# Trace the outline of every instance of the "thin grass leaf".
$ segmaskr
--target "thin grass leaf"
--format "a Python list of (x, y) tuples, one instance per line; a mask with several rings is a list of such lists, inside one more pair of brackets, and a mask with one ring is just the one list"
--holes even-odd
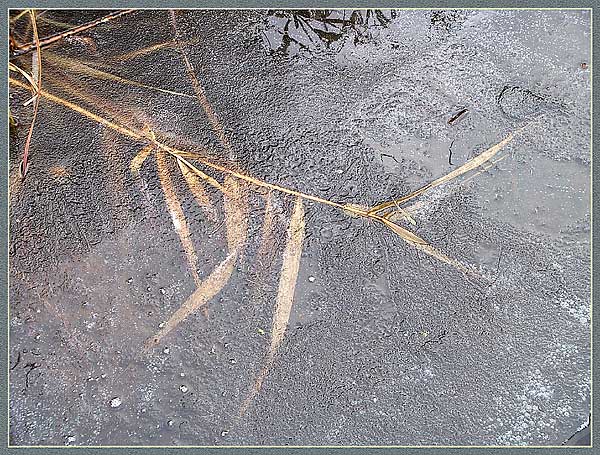
[(178, 165), (187, 185), (198, 204), (209, 211), (214, 216), (214, 208), (206, 191), (200, 182), (201, 181), (194, 171), (190, 169), (190, 167), (181, 160), (177, 160)]
[(147, 158), (152, 152), (154, 149), (154, 145), (147, 145), (131, 160), (130, 165), (130, 171), (135, 177), (139, 176), (139, 172), (143, 164)]
[(225, 190), (223, 198), (228, 245), (229, 251), (238, 251), (240, 255), (247, 239), (248, 229), (248, 211), (249, 207), (247, 197), (244, 186), (240, 184), (239, 180), (227, 175), (223, 185)]
[(197, 287), (201, 282), (197, 272), (197, 263), (198, 259), (191, 239), (191, 235), (179, 200), (174, 190), (170, 174), (165, 159), (165, 151), (159, 150), (156, 155), (156, 159), (158, 174), (160, 182), (168, 209), (170, 213), (175, 230), (179, 237), (185, 252), (192, 275)]
[(200, 285), (197, 289), (170, 318), (158, 332), (147, 340), (144, 345), (144, 350), (148, 351), (160, 343), (160, 341), (190, 315), (201, 307), (205, 306), (210, 300), (220, 292), (229, 280), (234, 269), (237, 257), (237, 253), (233, 252), (228, 255)]
[(277, 354), (279, 348), (283, 340), (291, 312), (302, 250), (302, 246), (305, 235), (304, 207), (302, 198), (297, 196), (287, 233), (287, 240), (284, 252), (277, 297), (273, 318), (270, 347), (263, 367), (259, 373), (251, 390), (240, 410), (240, 415), (244, 414), (253, 399), (260, 391), (263, 382)]
[(263, 223), (261, 231), (261, 238), (259, 247), (256, 256), (256, 263), (261, 264), (263, 263), (265, 256), (271, 252), (273, 244), (275, 221), (275, 216), (273, 204), (273, 194), (270, 190), (265, 196), (265, 208), (263, 218)]
[[(155, 44), (147, 47), (113, 57), (112, 56), (111, 60), (117, 62), (121, 62), (131, 60), (141, 56), (144, 56), (165, 49), (177, 49), (178, 45), (175, 41), (168, 41), (161, 43)], [(201, 40), (198, 38), (196, 38), (183, 43), (185, 45), (193, 45), (197, 44)]]
[(488, 161), (492, 158), (514, 138), (514, 134), (510, 133), (501, 141), (467, 162), (458, 168), (447, 174), (433, 181), (404, 197), (391, 201), (380, 204), (369, 210), (369, 213), (376, 213), (394, 206), (401, 204), (422, 194), (428, 190), (448, 182), (461, 175), (475, 169)]
[(194, 96), (179, 92), (152, 86), (118, 76), (108, 72), (99, 70), (79, 61), (78, 61), (49, 54), (47, 56), (47, 60), (58, 66), (69, 69), (76, 72), (102, 80), (107, 80), (129, 85), (176, 96), (191, 98), (195, 98)]
[(35, 80), (31, 75), (16, 65), (11, 62), (9, 62), (9, 69), (16, 72), (20, 73), (29, 83), (31, 86), (32, 92), (34, 93), (38, 92), (37, 82)]
[[(226, 190), (219, 182), (205, 173), (200, 170), (184, 158), (183, 155), (176, 156), (178, 162), (182, 164), (194, 173), (198, 177), (215, 188), (224, 193)], [(197, 154), (187, 153), (186, 156), (197, 156)]]
[(375, 220), (379, 221), (407, 242), (414, 245), (425, 245), (428, 243), (415, 234), (408, 230), (400, 226), (385, 218), (381, 217), (375, 218)]

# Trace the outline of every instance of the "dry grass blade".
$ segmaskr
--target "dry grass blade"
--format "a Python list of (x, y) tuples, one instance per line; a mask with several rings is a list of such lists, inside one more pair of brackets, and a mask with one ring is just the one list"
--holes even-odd
[(414, 217), (414, 212), (426, 205), (422, 201), (418, 201), (413, 204), (402, 208), (396, 207), (396, 210), (388, 212), (384, 217), (393, 222), (404, 220), (409, 221), (411, 224), (416, 225), (416, 221)]
[(248, 226), (248, 202), (245, 187), (236, 179), (230, 176), (226, 176), (224, 183), (224, 190), (223, 201), (227, 234), (227, 239), (229, 251), (236, 251), (241, 254), (247, 238)]
[(272, 336), (270, 350), (272, 356), (274, 356), (282, 342), (289, 318), (291, 310), (299, 267), (305, 233), (304, 207), (302, 199), (298, 197), (296, 199), (287, 234), (287, 241), (283, 255), (283, 262), (280, 277), (277, 300), (273, 322)]
[(260, 391), (263, 381), (267, 374), (283, 340), (291, 312), (302, 250), (302, 246), (305, 235), (304, 207), (302, 198), (297, 196), (287, 233), (287, 241), (283, 255), (283, 262), (280, 277), (277, 299), (274, 313), (270, 347), (263, 367), (257, 377), (249, 395), (243, 403), (239, 415), (243, 415), (254, 397)]
[(82, 62), (49, 54), (46, 59), (54, 64), (59, 65), (64, 68), (67, 68), (76, 72), (102, 80), (107, 80), (129, 85), (176, 96), (191, 98), (195, 98), (194, 96), (170, 90), (152, 86), (118, 76), (111, 73), (99, 70), (91, 67)]
[(366, 212), (357, 206), (348, 204), (345, 209), (348, 211), (352, 211), (357, 215), (372, 219), (383, 224), (406, 242), (429, 255), (455, 268), (466, 275), (481, 278), (478, 274), (470, 269), (465, 265), (458, 261), (448, 257), (434, 248), (421, 238), (412, 232), (396, 224), (387, 217), (378, 215), (375, 213)]
[(275, 216), (273, 202), (273, 193), (269, 191), (265, 197), (265, 206), (260, 244), (259, 248), (256, 255), (256, 263), (262, 264), (266, 255), (273, 249), (273, 233), (275, 225)]
[(448, 182), (459, 176), (477, 168), (491, 159), (514, 138), (514, 134), (510, 133), (500, 142), (496, 144), (448, 174), (433, 181), (404, 197), (391, 201), (386, 202), (376, 206), (369, 210), (369, 213), (375, 213), (398, 205), (416, 197), (433, 188)]
[[(141, 56), (143, 56), (165, 49), (177, 49), (178, 45), (172, 41), (165, 42), (156, 44), (134, 51), (119, 55), (110, 59), (113, 61), (118, 62), (131, 60)], [(200, 39), (194, 39), (183, 44), (188, 45), (192, 45), (197, 43)]]
[(152, 152), (154, 149), (154, 145), (147, 145), (131, 160), (130, 165), (130, 171), (135, 177), (139, 176), (139, 172), (143, 164), (147, 158)]
[(373, 218), (382, 223), (399, 236), (404, 240), (409, 243), (413, 245), (426, 245), (427, 243), (421, 238), (415, 234), (408, 230), (385, 218), (381, 217)]
[(229, 154), (229, 158), (232, 158), (230, 145), (227, 139), (223, 128), (213, 108), (209, 101), (203, 88), (199, 83), (196, 76), (195, 71), (189, 59), (185, 49), (185, 45), (182, 41), (177, 27), (175, 11), (173, 10), (169, 10), (172, 27), (174, 32), (178, 50), (184, 62), (186, 70), (196, 96), (199, 101), (201, 106), (205, 112), (212, 127), (219, 140), (225, 147)]
[(230, 278), (234, 269), (237, 256), (236, 252), (231, 252), (214, 270), (202, 283), (197, 289), (170, 318), (156, 334), (145, 342), (145, 350), (149, 350), (156, 346), (163, 338), (191, 314), (201, 307), (205, 305), (216, 295), (222, 290)]
[(387, 213), (382, 217), (391, 221), (398, 220), (405, 220), (409, 222), (414, 226), (416, 226), (416, 222), (408, 210), (396, 205), (393, 211)]
[(15, 22), (25, 15), (29, 13), (29, 10), (26, 9), (22, 11), (14, 17), (10, 19), (10, 22), (13, 23)]
[(437, 250), (428, 244), (426, 243), (424, 244), (419, 244), (413, 245), (418, 249), (435, 258), (442, 262), (447, 264), (455, 268), (462, 273), (467, 276), (478, 279), (487, 279), (476, 272), (476, 271), (466, 265), (455, 259), (451, 258)]
[(196, 287), (201, 284), (197, 271), (197, 255), (191, 239), (191, 235), (179, 200), (174, 190), (170, 175), (165, 159), (165, 151), (158, 150), (156, 156), (158, 175), (165, 198), (166, 203), (170, 213), (175, 230), (179, 237), (185, 252)]
[(38, 92), (37, 82), (36, 81), (33, 76), (32, 76), (28, 73), (19, 67), (15, 65), (11, 62), (9, 62), (9, 69), (16, 72), (20, 73), (29, 83), (31, 86), (32, 90), (34, 94)]
[[(212, 177), (203, 172), (196, 167), (185, 159), (182, 155), (177, 155), (176, 160), (182, 164), (190, 170), (198, 177), (215, 188), (224, 193), (226, 190), (219, 182)], [(194, 156), (196, 154), (184, 154), (189, 156), (190, 155)]]
[(508, 155), (505, 155), (495, 160), (491, 161), (490, 165), (483, 170), (479, 171), (476, 173), (470, 176), (466, 179), (460, 183), (460, 185), (464, 185), (473, 179), (492, 168), (494, 166), (501, 161), (508, 157)]
[(19, 167), (21, 178), (25, 178), (28, 168), (28, 160), (31, 141), (39, 107), (40, 93), (42, 86), (42, 65), (40, 44), (34, 10), (29, 10), (31, 18), (31, 21), (36, 49), (35, 57), (32, 61), (32, 71), (37, 72), (36, 88), (36, 92), (34, 97), (33, 116), (25, 143), (23, 157)]
[(197, 175), (181, 160), (177, 160), (178, 165), (183, 176), (189, 188), (198, 204), (202, 207), (208, 209), (211, 214), (214, 213), (214, 209), (207, 193), (204, 188), (201, 184)]
[(38, 16), (38, 21), (50, 24), (65, 29), (70, 29), (74, 27), (76, 27), (76, 25), (59, 21), (54, 20), (43, 16), (39, 17)]

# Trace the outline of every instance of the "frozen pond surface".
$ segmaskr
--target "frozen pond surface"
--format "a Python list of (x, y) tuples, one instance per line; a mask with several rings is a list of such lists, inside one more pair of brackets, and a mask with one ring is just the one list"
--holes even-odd
[[(369, 206), (403, 196), (444, 175), (521, 128), (491, 166), (420, 195), (407, 227), (446, 255), (471, 266), (489, 280), (469, 278), (455, 268), (417, 250), (384, 227), (320, 203), (305, 202), (306, 236), (289, 324), (277, 356), (260, 390), (243, 416), (238, 415), (268, 351), (280, 269), (293, 198), (275, 193), (271, 201), (272, 233), (264, 236), (265, 192), (249, 190), (248, 241), (226, 287), (201, 311), (195, 311), (148, 353), (142, 346), (197, 288), (164, 197), (154, 156), (143, 162), (138, 179), (130, 171), (130, 162), (145, 146), (46, 99), (41, 100), (27, 177), (22, 183), (17, 172), (27, 128), (19, 128), (11, 143), (10, 196), (10, 385), (11, 439), (14, 444), (127, 445), (528, 445), (561, 444), (588, 420), (590, 409), (590, 13), (583, 11), (451, 11), (343, 12), (189, 11), (176, 14), (178, 34), (230, 147), (226, 147), (195, 94), (182, 58), (172, 44), (173, 30), (168, 11), (136, 12), (45, 49), (42, 54), (44, 89), (121, 125), (151, 129), (170, 146), (192, 151), (205, 150), (210, 159), (262, 180), (334, 201)], [(172, 184), (180, 200), (197, 258), (197, 275), (203, 280), (227, 255), (222, 194), (207, 188), (212, 207), (200, 208), (173, 161), (168, 163)], [(39, 18), (41, 36), (105, 15), (103, 12), (47, 12)], [(26, 126), (32, 111), (21, 106), (31, 95), (13, 86), (10, 112)], [(25, 17), (13, 26), (29, 42)], [(28, 68), (30, 54), (13, 61)], [(158, 92), (140, 84), (187, 95)]]

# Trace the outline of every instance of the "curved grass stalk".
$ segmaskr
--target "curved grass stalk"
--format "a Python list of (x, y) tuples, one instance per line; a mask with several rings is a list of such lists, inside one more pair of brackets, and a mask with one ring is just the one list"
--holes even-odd
[[(136, 58), (142, 56), (156, 52), (165, 49), (177, 49), (179, 45), (175, 42), (171, 41), (167, 41), (165, 42), (151, 45), (145, 48), (140, 49), (113, 57), (109, 60), (116, 62), (119, 62), (131, 60)], [(187, 41), (189, 42), (184, 43), (187, 45), (196, 44), (199, 40), (198, 38)]]
[[(211, 161), (198, 155), (196, 161), (207, 167), (246, 182), (251, 185), (299, 197), (303, 199), (337, 208), (350, 215), (371, 219), (385, 226), (408, 243), (414, 246), (429, 246), (420, 249), (438, 259), (445, 256), (434, 250), (426, 241), (410, 231), (376, 213), (375, 208), (370, 209), (350, 204), (343, 204), (260, 180)], [(189, 156), (189, 152), (171, 147), (156, 140), (150, 134), (117, 124), (95, 114), (75, 104), (44, 91), (40, 91), (40, 95), (55, 103), (60, 104), (126, 136), (136, 140), (152, 144), (178, 159)], [(22, 88), (26, 88), (25, 84), (17, 80), (10, 78), (11, 83)], [(505, 145), (505, 141), (512, 139), (512, 132), (507, 138), (492, 148)], [(400, 200), (405, 201), (410, 198), (406, 197)], [(392, 202), (390, 206), (395, 206), (396, 202)], [(453, 262), (443, 260), (449, 264)], [(416, 196), (410, 194), (411, 198)]]

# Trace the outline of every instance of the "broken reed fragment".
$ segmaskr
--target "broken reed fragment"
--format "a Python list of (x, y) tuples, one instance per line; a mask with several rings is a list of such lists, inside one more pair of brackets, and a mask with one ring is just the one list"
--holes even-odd
[(454, 125), (456, 124), (465, 117), (468, 113), (468, 109), (464, 108), (463, 108), (450, 118), (447, 123), (450, 125)]

